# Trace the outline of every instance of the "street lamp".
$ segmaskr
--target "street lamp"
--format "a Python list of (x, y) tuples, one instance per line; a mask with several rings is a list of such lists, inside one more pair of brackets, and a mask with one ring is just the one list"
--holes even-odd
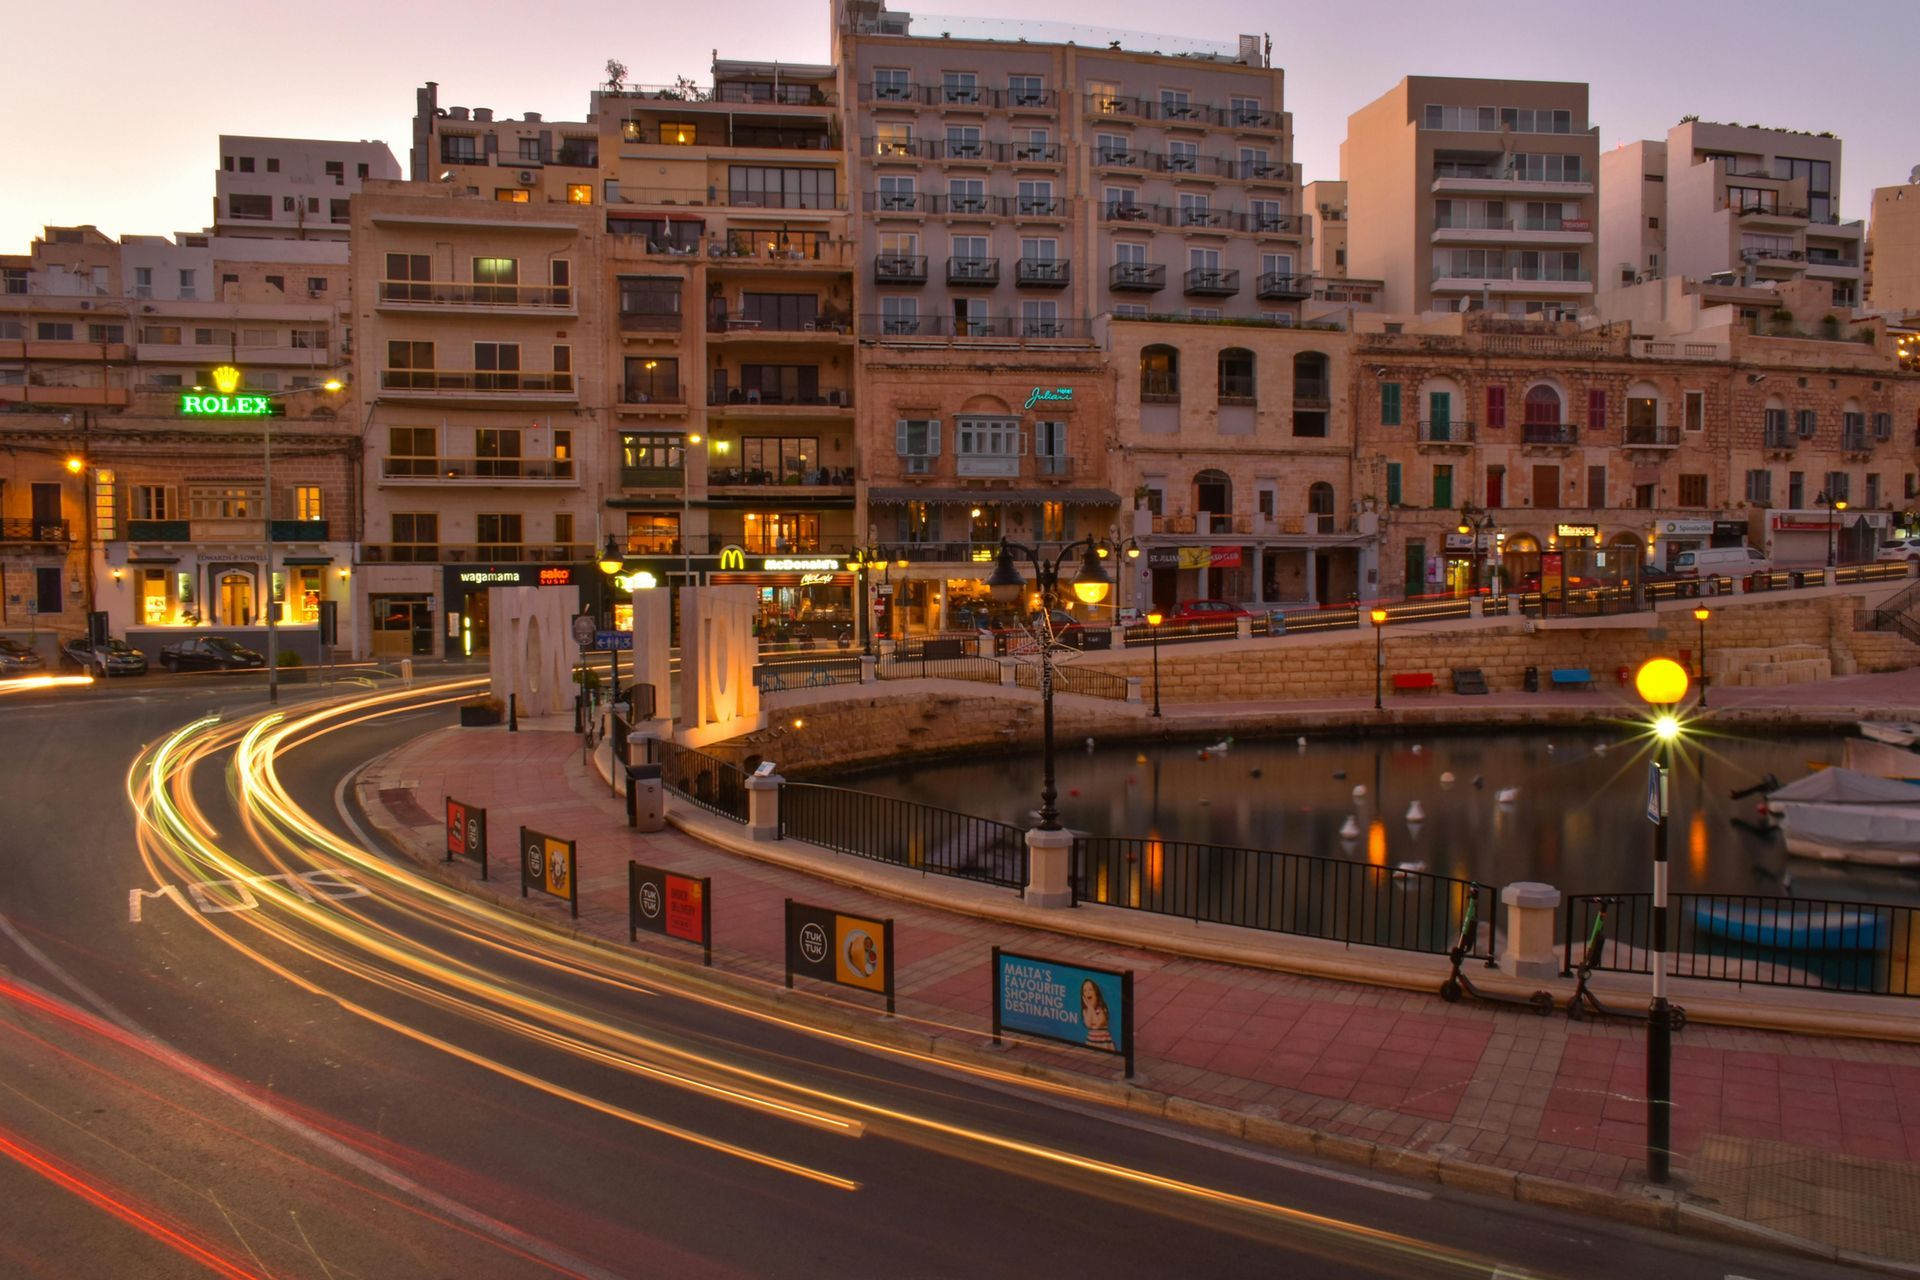
[(1471, 574), (1471, 594), (1478, 594), (1481, 574), (1481, 557), (1482, 537), (1487, 538), (1489, 548), (1494, 537), (1495, 519), (1491, 512), (1469, 504), (1463, 504), (1457, 531), (1463, 535), (1471, 535), (1469, 554)]
[(1706, 671), (1706, 650), (1705, 627), (1712, 611), (1706, 606), (1701, 604), (1692, 611), (1698, 625), (1698, 643), (1697, 680), (1700, 696), (1698, 705), (1702, 708), (1708, 707), (1708, 677)]
[(1071, 588), (1076, 599), (1089, 606), (1103, 602), (1111, 589), (1112, 581), (1101, 563), (1102, 551), (1110, 548), (1100, 540), (1089, 536), (1064, 545), (1049, 565), (1037, 548), (1001, 539), (988, 585), (996, 600), (1017, 599), (1025, 585), (1014, 558), (1016, 551), (1031, 564), (1041, 597), (1043, 620), (1040, 630), (1040, 688), (1043, 704), (1043, 778), (1039, 830), (1059, 831), (1054, 759), (1053, 660), (1053, 611), (1058, 605), (1061, 568), (1076, 550), (1083, 554)]
[(1162, 715), (1160, 700), (1160, 685), (1158, 655), (1158, 644), (1161, 624), (1164, 620), (1164, 614), (1156, 608), (1147, 612), (1146, 619), (1152, 631), (1153, 687), (1154, 696), (1152, 716), (1159, 719)]
[(871, 569), (878, 565), (887, 565), (889, 558), (884, 549), (876, 545), (854, 547), (847, 564), (859, 574), (860, 595), (857, 622), (864, 636), (863, 653), (867, 656), (873, 656), (872, 629), (872, 593), (870, 579)]
[[(273, 494), (271, 471), (271, 418), (262, 418), (263, 456), (263, 497), (265, 548), (265, 581), (267, 648), (266, 658), (268, 701), (272, 704), (278, 702), (278, 666), (277, 627), (279, 605), (275, 598)], [(346, 385), (339, 379), (332, 377), (321, 384), (321, 389), (330, 394), (338, 394)], [(267, 401), (277, 401), (307, 388), (301, 388), (265, 395)]]
[[(612, 579), (624, 569), (625, 558), (615, 534), (609, 533), (597, 564), (603, 574)], [(609, 649), (610, 683), (609, 704), (617, 700), (619, 695), (617, 660), (617, 650), (610, 641)], [(612, 610), (611, 597), (609, 603), (609, 615)]]
[(1848, 503), (1844, 498), (1831, 497), (1827, 492), (1823, 491), (1816, 496), (1816, 505), (1824, 506), (1829, 510), (1828, 529), (1828, 543), (1826, 563), (1830, 569), (1836, 565), (1836, 536), (1837, 532), (1836, 513), (1848, 509)]
[(1683, 731), (1674, 709), (1686, 695), (1689, 678), (1683, 666), (1667, 658), (1655, 658), (1642, 665), (1635, 677), (1636, 690), (1654, 714), (1655, 759), (1650, 765), (1647, 814), (1654, 825), (1652, 912), (1652, 1001), (1648, 1012), (1647, 1085), (1648, 1172), (1651, 1181), (1662, 1184), (1668, 1180), (1671, 1145), (1671, 1042), (1672, 1016), (1666, 993), (1668, 937), (1668, 781), (1672, 743)]
[(1383, 710), (1384, 636), (1384, 626), (1388, 619), (1388, 611), (1381, 607), (1373, 607), (1368, 614), (1375, 628), (1376, 636), (1376, 681), (1375, 710)]

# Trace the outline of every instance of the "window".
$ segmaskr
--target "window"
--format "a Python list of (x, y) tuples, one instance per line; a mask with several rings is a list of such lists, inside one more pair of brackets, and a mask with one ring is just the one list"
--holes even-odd
[(1813, 439), (1817, 433), (1817, 410), (1809, 409), (1798, 410), (1797, 430), (1799, 436), (1803, 439)]
[(912, 96), (912, 87), (908, 70), (898, 68), (880, 68), (875, 70), (872, 88), (872, 97), (879, 101), (908, 101)]
[(188, 490), (189, 514), (193, 520), (227, 520), (258, 519), (262, 516), (261, 503), (262, 491), (259, 486), (199, 486)]
[(1160, 92), (1160, 115), (1166, 119), (1192, 119), (1195, 114), (1190, 94), (1187, 90), (1163, 88)]
[(97, 343), (118, 344), (125, 342), (126, 326), (119, 324), (104, 324), (94, 323), (88, 325), (88, 341)]
[(1263, 199), (1256, 199), (1249, 202), (1249, 210), (1252, 228), (1256, 232), (1285, 231), (1288, 222), (1282, 201)]
[(654, 402), (679, 403), (682, 397), (678, 359), (673, 357), (652, 357), (630, 356), (625, 358), (622, 404), (640, 404)]
[[(1180, 192), (1178, 198), (1180, 225), (1185, 226), (1212, 226), (1212, 216), (1210, 208), (1210, 195), (1203, 193)], [(1212, 253), (1214, 267), (1218, 265), (1218, 250), (1189, 249), (1190, 258), (1195, 253)], [(1198, 266), (1203, 264), (1193, 263)]]
[(882, 335), (909, 335), (919, 332), (918, 299), (914, 297), (884, 296), (881, 300)]
[(1431, 506), (1435, 509), (1450, 509), (1453, 505), (1453, 466), (1449, 464), (1436, 464), (1432, 466), (1431, 485)]
[(1745, 477), (1745, 498), (1749, 503), (1770, 504), (1772, 495), (1771, 491), (1772, 472), (1765, 469), (1753, 469), (1747, 471)]
[(1018, 213), (1025, 215), (1042, 215), (1053, 212), (1053, 182), (1046, 180), (1018, 182)]
[(496, 202), (523, 203), (530, 203), (530, 194), (525, 188), (497, 188), (495, 194)]
[[(984, 178), (953, 178), (948, 181), (949, 209), (955, 213), (984, 213), (987, 207)], [(979, 254), (966, 256), (985, 257), (985, 238), (978, 238), (981, 249)]]
[(1804, 505), (1804, 473), (1799, 471), (1791, 471), (1789, 476), (1787, 505), (1789, 509), (1802, 509)]
[(1590, 465), (1587, 470), (1587, 507), (1597, 510), (1608, 507), (1607, 494), (1607, 468), (1603, 465)]
[(901, 419), (896, 421), (896, 451), (900, 456), (912, 459), (926, 459), (938, 456), (940, 452), (940, 423), (938, 419)]
[(1153, 345), (1142, 349), (1140, 369), (1140, 394), (1143, 402), (1176, 402), (1179, 397), (1179, 354), (1176, 348), (1164, 345)]
[(1402, 505), (1402, 464), (1398, 462), (1387, 462), (1386, 467), (1385, 483), (1386, 491), (1386, 502), (1389, 507), (1397, 507)]
[(1485, 475), (1486, 505), (1489, 509), (1501, 508), (1504, 504), (1505, 466), (1496, 464), (1487, 466)]
[(831, 169), (736, 165), (729, 168), (729, 202), (735, 205), (771, 208), (831, 209), (837, 206), (836, 173)]
[(947, 125), (946, 130), (946, 154), (951, 157), (968, 158), (979, 158), (982, 154), (982, 132), (979, 126), (967, 125)]
[(749, 513), (743, 516), (743, 542), (748, 552), (754, 554), (778, 554), (815, 551), (819, 546), (819, 517), (812, 514), (788, 513)]
[(972, 72), (944, 72), (942, 79), (943, 99), (947, 104), (978, 104), (981, 100), (977, 75)]
[(74, 337), (74, 324), (67, 322), (54, 322), (40, 321), (36, 327), (36, 338), (40, 341), (72, 341)]
[(636, 277), (623, 276), (618, 279), (620, 313), (622, 328), (630, 330), (675, 329), (680, 328), (681, 282), (674, 278)]
[(1042, 105), (1045, 101), (1043, 77), (1032, 75), (1009, 75), (1007, 93), (1009, 104), (1015, 106), (1033, 106)]
[(1865, 487), (1865, 506), (1869, 509), (1876, 509), (1882, 505), (1880, 477), (1878, 473), (1871, 473), (1866, 476)]
[(917, 179), (911, 175), (882, 175), (877, 178), (878, 207), (880, 211), (910, 211), (917, 208)]
[(1873, 416), (1873, 435), (1876, 440), (1884, 442), (1891, 439), (1892, 431), (1892, 414), (1884, 412), (1876, 412)]
[(1052, 299), (1040, 300), (1027, 299), (1021, 302), (1022, 337), (1054, 337), (1063, 336), (1064, 332), (1059, 320), (1058, 303)]
[(132, 485), (130, 496), (130, 518), (136, 520), (167, 520), (172, 518), (172, 504), (170, 500), (170, 490), (164, 485), (143, 485)]
[(1704, 474), (1683, 473), (1678, 478), (1678, 505), (1682, 507), (1704, 507), (1708, 505), (1708, 477)]
[(818, 295), (807, 293), (744, 292), (742, 296), (742, 316), (763, 329), (786, 332), (802, 332), (813, 326), (818, 318), (819, 300)]
[(1229, 99), (1229, 112), (1235, 126), (1258, 125), (1265, 122), (1264, 113), (1259, 99), (1254, 97), (1234, 96)]
[(480, 428), (475, 430), (475, 474), (480, 476), (517, 477), (522, 474), (522, 433), (517, 429)]
[(1544, 384), (1538, 384), (1528, 389), (1523, 402), (1524, 422), (1529, 427), (1553, 427), (1562, 423), (1562, 400), (1557, 390)]
[(1847, 472), (1832, 471), (1825, 474), (1824, 500), (1816, 499), (1823, 505), (1850, 500), (1850, 476)]
[(566, 198), (568, 203), (580, 205), (593, 205), (593, 186), (589, 183), (566, 184)]
[(563, 546), (574, 542), (574, 517), (572, 512), (556, 512), (553, 518), (553, 540), (555, 544)]
[(1070, 454), (1068, 423), (1060, 419), (1034, 422), (1034, 452), (1038, 474), (1059, 476), (1069, 474)]
[(478, 138), (470, 135), (446, 134), (441, 137), (441, 159), (443, 163), (454, 164), (468, 164), (477, 162), (479, 158)]
[(1123, 105), (1119, 84), (1115, 82), (1089, 81), (1087, 86), (1091, 109), (1098, 114), (1119, 114)]
[(1505, 428), (1506, 390), (1505, 386), (1488, 386), (1486, 390), (1486, 426), (1490, 429), (1501, 429)]
[(522, 539), (522, 519), (520, 513), (481, 513), (476, 516), (476, 539), (485, 554), (504, 559), (518, 559), (521, 553), (520, 546)]
[(746, 437), (741, 442), (741, 462), (747, 483), (780, 483), (797, 481), (809, 473), (821, 469), (821, 454), (818, 437)]
[(954, 452), (962, 468), (966, 467), (968, 459), (1015, 459), (1024, 451), (1019, 419), (1010, 418), (962, 417), (956, 420)]
[(201, 346), (215, 346), (232, 347), (235, 337), (234, 330), (230, 328), (203, 327), (194, 329), (194, 344)]
[(322, 488), (317, 485), (298, 485), (294, 487), (295, 505), (295, 519), (302, 521), (317, 521), (324, 518), (323, 509)]
[(1705, 423), (1705, 391), (1689, 390), (1684, 392), (1684, 429), (1689, 432), (1703, 431)]
[(1588, 426), (1590, 431), (1596, 432), (1605, 431), (1607, 424), (1607, 392), (1600, 388), (1590, 388), (1588, 398)]
[(877, 121), (874, 127), (875, 154), (880, 157), (898, 156), (903, 157), (911, 156), (914, 152), (912, 127), (909, 122)]
[(1256, 396), (1256, 361), (1253, 351), (1241, 348), (1226, 348), (1218, 356), (1218, 396), (1221, 404), (1238, 403), (1252, 404)]
[(195, 299), (197, 290), (196, 277), (197, 273), (195, 269), (182, 268), (178, 270), (179, 288), (179, 298), (184, 299)]

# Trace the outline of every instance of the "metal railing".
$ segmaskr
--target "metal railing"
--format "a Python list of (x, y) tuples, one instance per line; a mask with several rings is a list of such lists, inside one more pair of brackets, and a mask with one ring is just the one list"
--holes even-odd
[(1128, 649), (1152, 645), (1158, 631), (1158, 642), (1163, 645), (1181, 644), (1202, 641), (1238, 638), (1238, 622), (1234, 619), (1220, 621), (1165, 621), (1157, 628), (1147, 624), (1139, 624), (1126, 627), (1123, 633), (1123, 646)]
[(1023, 890), (1027, 879), (1027, 855), (1024, 832), (1008, 824), (912, 802), (844, 788), (805, 783), (783, 783), (780, 790), (780, 836), (896, 866)]
[(892, 316), (866, 312), (860, 316), (862, 336), (898, 340), (943, 340), (1086, 341), (1092, 332), (1089, 321), (1083, 318), (1041, 318), (1012, 315), (965, 317), (942, 315)]
[(737, 822), (746, 823), (748, 814), (745, 774), (739, 767), (716, 757), (657, 738), (647, 740), (647, 763), (660, 765), (663, 786), (691, 803)]
[[(1666, 424), (1628, 424), (1624, 430), (1624, 443), (1629, 446), (1676, 447), (1680, 444), (1678, 429)], [(1777, 447), (1769, 438), (1768, 447)]]
[(0, 542), (64, 543), (72, 540), (72, 533), (68, 523), (59, 521), (44, 521), (29, 518), (0, 520)]
[(444, 281), (389, 281), (379, 282), (379, 300), (384, 303), (467, 305), (485, 307), (521, 307), (547, 309), (572, 309), (576, 304), (571, 286), (525, 285), (514, 283), (482, 283)]
[[(802, 688), (826, 687), (842, 684), (858, 684), (860, 680), (860, 660), (857, 655), (837, 656), (818, 656), (805, 652), (799, 656), (788, 658), (771, 658), (755, 668), (755, 682), (762, 694)], [(849, 648), (852, 639), (849, 632), (846, 639)]]
[(896, 680), (926, 678), (963, 680), (998, 685), (1002, 679), (1000, 663), (992, 657), (970, 656), (928, 658), (924, 656), (903, 658), (895, 654), (876, 662), (876, 677), (881, 680)]
[[(1668, 957), (1671, 976), (1752, 985), (1795, 987), (1875, 995), (1920, 996), (1920, 908), (1853, 901), (1730, 894), (1677, 893), (1668, 909)], [(1582, 955), (1596, 916), (1604, 905), (1608, 919), (1592, 968), (1609, 972), (1651, 974), (1653, 909), (1650, 892), (1569, 896), (1563, 909), (1563, 967), (1569, 974)]]
[(1336, 630), (1359, 629), (1361, 614), (1356, 605), (1343, 605), (1273, 613), (1266, 619), (1255, 618), (1255, 634), (1262, 634), (1261, 622), (1266, 622), (1265, 634), (1294, 634)]
[[(1052, 669), (1056, 691), (1125, 702), (1128, 692), (1127, 678), (1109, 672), (1067, 664), (1056, 663)], [(1022, 662), (1015, 666), (1015, 682), (1019, 687), (1038, 690), (1040, 682), (1040, 672), (1036, 663)]]
[(390, 456), (382, 459), (382, 479), (407, 479), (493, 482), (516, 481), (571, 483), (576, 479), (574, 460), (566, 458), (505, 457), (424, 457)]
[(1451, 949), (1461, 929), (1469, 902), (1476, 899), (1477, 925), (1468, 955), (1484, 960), (1494, 956), (1492, 889), (1467, 881), (1421, 872), (1309, 855), (1138, 838), (1078, 837), (1073, 845), (1071, 879), (1076, 901), (1329, 940), (1346, 944), (1441, 954)]
[(578, 392), (572, 372), (526, 372), (514, 370), (461, 370), (383, 369), (381, 373), (381, 386), (383, 390), (562, 394), (571, 396)]
[(1422, 443), (1450, 444), (1455, 443), (1463, 444), (1472, 443), (1476, 438), (1476, 424), (1470, 421), (1421, 419), (1418, 423), (1418, 441)]
[(1522, 423), (1521, 441), (1522, 445), (1574, 445), (1578, 443), (1579, 433), (1577, 424), (1567, 423)]

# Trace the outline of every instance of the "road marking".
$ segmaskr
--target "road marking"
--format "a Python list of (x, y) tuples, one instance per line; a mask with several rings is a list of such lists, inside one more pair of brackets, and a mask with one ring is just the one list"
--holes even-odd
[(533, 1255), (560, 1270), (570, 1270), (590, 1280), (623, 1280), (618, 1276), (423, 1185), (383, 1163), (313, 1127), (225, 1079), (149, 1031), (103, 999), (23, 936), (4, 915), (0, 915), (0, 933), (104, 1018), (145, 1042), (156, 1056), (178, 1072), (230, 1098), (262, 1117), (366, 1174), (429, 1205), (510, 1248)]
[[(330, 900), (370, 896), (372, 891), (364, 885), (354, 882), (356, 872), (342, 869), (286, 873), (187, 883), (187, 894), (202, 915), (257, 909), (261, 904), (251, 891), (251, 887), (278, 882), (307, 903), (319, 901), (311, 889)], [(168, 898), (183, 910), (189, 909), (178, 885), (164, 884), (152, 889), (134, 888), (128, 891), (128, 922), (142, 923), (144, 902), (147, 898)], [(216, 889), (236, 890), (237, 900), (226, 901), (209, 893)]]

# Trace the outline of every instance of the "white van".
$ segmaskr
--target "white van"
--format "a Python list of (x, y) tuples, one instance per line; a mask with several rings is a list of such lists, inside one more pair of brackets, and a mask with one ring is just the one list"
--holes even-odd
[(1674, 562), (1671, 570), (1677, 578), (1706, 579), (1704, 590), (1711, 595), (1718, 589), (1716, 579), (1723, 577), (1744, 577), (1751, 574), (1772, 572), (1771, 562), (1761, 551), (1744, 545), (1737, 547), (1711, 548), (1681, 552)]

